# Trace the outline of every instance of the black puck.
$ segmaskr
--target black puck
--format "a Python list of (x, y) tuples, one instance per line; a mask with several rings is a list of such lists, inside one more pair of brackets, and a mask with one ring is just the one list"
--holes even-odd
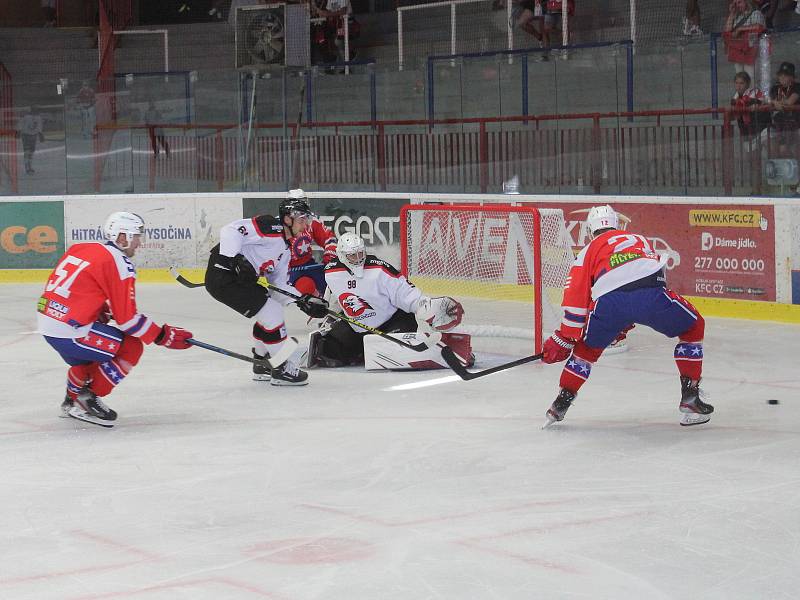
[(769, 399), (768, 398), (767, 403), (771, 405), (775, 405), (779, 404), (779, 400), (775, 399)]

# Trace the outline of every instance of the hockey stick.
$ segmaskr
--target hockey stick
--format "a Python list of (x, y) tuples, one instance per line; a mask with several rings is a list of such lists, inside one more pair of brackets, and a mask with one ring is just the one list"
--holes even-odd
[(522, 358), (487, 369), (473, 372), (469, 372), (454, 353), (450, 347), (444, 346), (441, 350), (442, 357), (451, 369), (464, 380), (467, 381), (488, 375), (517, 366), (542, 359), (543, 353), (529, 356)]
[(290, 337), (286, 339), (280, 351), (274, 356), (268, 358), (258, 359), (229, 350), (191, 338), (187, 340), (189, 344), (228, 356), (236, 359), (271, 368), (275, 368), (281, 365), (288, 359), (298, 346), (297, 338)]
[[(440, 337), (434, 340), (437, 336), (434, 335), (429, 343), (420, 342), (416, 344), (411, 344), (403, 341), (387, 333), (360, 322), (328, 308), (326, 311), (329, 316), (348, 322), (369, 332), (385, 338), (399, 345), (417, 352), (422, 352), (428, 350), (431, 344), (436, 344), (446, 348), (439, 343)], [(202, 287), (206, 284), (199, 282), (192, 282), (183, 277), (174, 266), (170, 268), (170, 272), (178, 282), (187, 287), (192, 288)], [(300, 300), (301, 297), (276, 286), (261, 278), (260, 283), (269, 289), (296, 300)]]
[[(182, 276), (174, 265), (168, 268), (171, 275), (175, 278), (177, 282), (189, 288), (205, 287), (205, 282), (192, 282)], [(297, 271), (308, 270), (317, 267), (324, 266), (317, 263), (310, 265), (305, 265), (292, 268)]]
[(169, 270), (171, 274), (177, 281), (179, 283), (189, 288), (196, 288), (205, 286), (204, 282), (195, 283), (188, 280), (181, 275), (174, 266), (170, 266)]

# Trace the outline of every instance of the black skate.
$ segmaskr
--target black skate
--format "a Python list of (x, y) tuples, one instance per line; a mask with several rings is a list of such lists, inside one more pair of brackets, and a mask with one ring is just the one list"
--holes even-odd
[[(253, 363), (253, 381), (270, 381), (271, 377), (271, 368), (265, 363)], [(252, 350), (253, 358), (261, 360), (268, 358), (265, 356), (261, 356), (257, 354), (254, 348)]]
[(279, 366), (271, 370), (271, 379), (270, 384), (278, 386), (298, 386), (307, 385), (308, 374), (300, 369), (293, 363), (288, 361)]
[(709, 422), (711, 413), (715, 412), (713, 406), (703, 401), (708, 397), (699, 386), (699, 381), (693, 382), (688, 377), (682, 376), (680, 379), (681, 383), (682, 393), (679, 409), (682, 414), (680, 424), (686, 426), (701, 424)]
[(69, 395), (66, 395), (60, 407), (61, 413), (59, 416), (65, 418), (69, 416), (69, 411), (73, 406), (73, 402)]
[(557, 397), (546, 413), (546, 421), (542, 428), (543, 430), (556, 422), (560, 422), (564, 419), (565, 415), (575, 398), (576, 394), (562, 387)]
[(114, 426), (114, 422), (117, 418), (117, 413), (105, 405), (102, 400), (98, 397), (88, 388), (83, 388), (72, 405), (67, 412), (68, 416), (86, 422), (109, 428)]

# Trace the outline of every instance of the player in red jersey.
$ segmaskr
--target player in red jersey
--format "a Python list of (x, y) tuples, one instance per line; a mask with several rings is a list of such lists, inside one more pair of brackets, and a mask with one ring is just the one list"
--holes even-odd
[[(38, 302), (38, 330), (70, 367), (67, 376), (67, 393), (61, 407), (64, 416), (111, 428), (118, 415), (100, 399), (110, 394), (138, 362), (143, 352), (143, 344), (153, 343), (172, 349), (187, 349), (192, 332), (165, 324), (161, 327), (136, 309), (136, 270), (131, 260), (141, 243), (144, 232), (144, 221), (140, 216), (127, 212), (114, 212), (107, 218), (103, 230), (107, 242), (76, 243), (63, 255), (48, 279), (44, 292)], [(112, 317), (117, 326), (107, 324)]]
[[(307, 197), (303, 189), (293, 189), (288, 192), (288, 197), (279, 205), (279, 215), (281, 219), (293, 213), (307, 216), (308, 222), (306, 228), (288, 239), (291, 254), (288, 273), (290, 283), (302, 294), (310, 294), (322, 296), (326, 288), (324, 268), (330, 261), (336, 258), (336, 247), (337, 241), (332, 230), (328, 228), (313, 214), (307, 201)], [(322, 265), (314, 260), (312, 249), (314, 244), (323, 249)]]
[(569, 359), (562, 372), (560, 380), (561, 391), (547, 413), (545, 427), (562, 420), (604, 349), (624, 330), (634, 324), (645, 325), (669, 337), (679, 337), (674, 356), (680, 375), (682, 393), (679, 409), (682, 414), (681, 425), (693, 425), (708, 422), (714, 407), (702, 401), (705, 397), (699, 386), (702, 371), (704, 319), (692, 305), (678, 294), (666, 288), (665, 267), (668, 257), (656, 254), (645, 237), (618, 229), (618, 216), (610, 206), (597, 206), (588, 211), (587, 224), (592, 240), (577, 256), (567, 278), (562, 305), (564, 315), (560, 327), (544, 344), (544, 363), (555, 363)]

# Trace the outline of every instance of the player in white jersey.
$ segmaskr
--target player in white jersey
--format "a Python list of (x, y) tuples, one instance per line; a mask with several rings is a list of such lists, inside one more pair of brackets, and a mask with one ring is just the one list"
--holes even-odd
[[(270, 283), (294, 294), (298, 293), (288, 282), (288, 269), (290, 250), (287, 240), (303, 231), (313, 217), (306, 207), (293, 211), (290, 205), (279, 217), (264, 215), (234, 221), (221, 229), (219, 244), (212, 249), (205, 278), (206, 288), (213, 297), (248, 318), (255, 317), (253, 329), (254, 346), (253, 353), (255, 358), (273, 356), (280, 351), (287, 337), (284, 319), (284, 305), (291, 303), (292, 299), (280, 294), (271, 295), (266, 288), (257, 283), (261, 275)], [(252, 366), (254, 380), (270, 381), (272, 385), (306, 385), (308, 375), (293, 363), (287, 361), (282, 365), (269, 370), (257, 365)], [(296, 304), (309, 316), (318, 318), (327, 315), (327, 301), (305, 294)]]
[[(448, 297), (430, 298), (425, 296), (390, 264), (372, 255), (366, 255), (364, 240), (354, 233), (345, 233), (338, 241), (336, 258), (325, 267), (325, 280), (332, 297), (347, 317), (387, 333), (398, 332), (417, 332), (418, 320), (435, 329), (442, 331), (453, 328), (461, 322), (464, 308), (457, 301)], [(366, 330), (347, 321), (338, 320), (326, 331), (315, 332), (310, 336), (308, 366), (337, 367), (364, 363)], [(467, 347), (453, 348), (460, 355), (469, 355), (468, 336), (460, 336), (459, 340), (465, 340)], [(403, 358), (398, 368), (416, 368)], [(385, 348), (389, 351), (402, 348), (387, 341)], [(428, 361), (422, 366), (435, 366)], [(417, 357), (421, 365), (424, 361)]]

